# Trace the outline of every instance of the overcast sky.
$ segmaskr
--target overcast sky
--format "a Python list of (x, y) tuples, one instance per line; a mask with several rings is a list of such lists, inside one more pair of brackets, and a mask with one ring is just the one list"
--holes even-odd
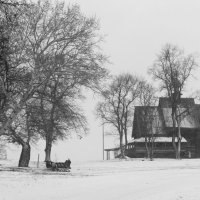
[[(66, 2), (71, 4), (75, 3), (79, 4), (83, 13), (88, 16), (95, 16), (100, 21), (101, 33), (106, 36), (105, 41), (102, 45), (103, 51), (109, 56), (112, 63), (106, 66), (113, 74), (118, 74), (124, 72), (128, 72), (147, 77), (147, 70), (152, 64), (163, 45), (170, 43), (177, 45), (185, 50), (186, 53), (191, 53), (200, 54), (200, 25), (199, 21), (200, 17), (200, 0), (112, 0), (65, 0)], [(53, 147), (52, 160), (56, 159), (61, 160), (69, 157), (73, 160), (81, 160), (102, 159), (102, 131), (93, 114), (94, 108), (96, 101), (91, 94), (90, 94), (84, 104), (84, 108), (88, 119), (90, 130), (90, 135), (81, 140), (68, 140), (56, 147)], [(188, 83), (189, 86), (186, 92), (188, 95), (200, 87), (200, 69), (195, 72), (195, 79), (194, 79)], [(105, 138), (106, 147), (112, 146), (109, 139)], [(37, 157), (33, 154), (34, 159)], [(39, 148), (35, 152), (39, 152)], [(43, 156), (44, 152), (40, 152)]]
[(88, 16), (95, 15), (100, 20), (101, 32), (106, 35), (104, 47), (105, 52), (109, 55), (113, 65), (109, 67), (113, 73), (117, 73), (125, 71), (142, 74), (143, 70), (146, 72), (147, 67), (151, 65), (156, 55), (164, 44), (169, 43), (175, 44), (183, 48), (188, 52), (199, 52), (200, 32), (199, 24), (200, 12), (200, 0), (117, 0), (73, 0), (72, 3), (76, 2), (80, 5), (83, 12)]

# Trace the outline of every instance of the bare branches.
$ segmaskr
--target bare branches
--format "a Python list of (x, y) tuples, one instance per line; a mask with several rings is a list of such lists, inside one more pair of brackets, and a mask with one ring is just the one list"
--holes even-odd
[[(102, 102), (99, 102), (98, 106), (97, 107), (97, 115), (101, 118), (103, 119), (104, 123), (107, 123), (115, 127), (120, 137), (120, 147), (122, 147), (122, 140), (124, 136), (125, 138), (125, 142), (127, 145), (127, 138), (128, 128), (131, 127), (132, 123), (133, 113), (134, 107), (134, 103), (138, 97), (140, 92), (139, 87), (140, 89), (140, 80), (136, 77), (129, 74), (121, 74), (123, 75), (116, 76), (108, 87), (107, 89), (103, 90), (101, 94), (102, 98)], [(123, 156), (123, 148), (121, 148), (122, 158)]]
[(10, 0), (10, 1), (5, 0), (7, 1), (1, 0), (0, 1), (0, 5), (12, 6), (16, 7), (17, 6), (22, 6), (26, 5), (27, 7), (28, 4), (21, 2), (14, 1)]
[[(52, 5), (49, 0), (45, 1), (39, 1), (33, 4), (22, 1), (9, 0), (9, 1), (0, 0), (0, 86), (0, 105), (5, 108), (1, 111), (1, 116), (8, 116), (3, 120), (1, 120), (0, 136), (8, 133), (12, 136), (15, 133), (7, 130), (15, 124), (22, 111), (25, 110), (30, 114), (26, 117), (25, 124), (22, 122), (23, 132), (28, 132), (27, 139), (28, 144), (33, 132), (33, 131), (41, 133), (41, 135), (48, 134), (50, 127), (53, 133), (50, 137), (50, 143), (58, 138), (63, 138), (68, 135), (70, 131), (74, 130), (79, 131), (82, 129), (86, 132), (86, 120), (79, 107), (76, 101), (82, 98), (81, 90), (83, 86), (94, 90), (98, 89), (101, 80), (107, 76), (107, 71), (103, 66), (107, 59), (101, 51), (99, 46), (102, 38), (98, 33), (99, 27), (98, 21), (93, 17), (87, 17), (81, 13), (79, 6), (75, 5), (71, 5), (66, 8), (65, 3), (59, 1)], [(23, 140), (25, 138), (21, 131), (20, 134)]]
[(156, 89), (150, 84), (145, 81), (142, 81), (140, 84), (140, 89), (139, 102), (141, 106), (155, 106), (156, 104), (157, 99), (155, 95), (156, 91)]
[(173, 96), (176, 92), (176, 96), (177, 94), (181, 94), (184, 88), (185, 84), (187, 80), (191, 75), (192, 71), (197, 67), (197, 64), (195, 60), (195, 57), (192, 55), (185, 56), (183, 51), (178, 48), (178, 47), (168, 44), (162, 49), (162, 50), (160, 54), (158, 55), (157, 59), (149, 70), (149, 71), (153, 76), (156, 79), (161, 81), (161, 89), (165, 89), (170, 97), (171, 98), (179, 98), (174, 96)]
[[(166, 91), (170, 101), (172, 108), (173, 131), (173, 141), (172, 141), (176, 154), (176, 158), (180, 159), (181, 143), (181, 132), (180, 128), (181, 118), (181, 114), (179, 113), (179, 109), (181, 97), (183, 91), (186, 84), (186, 82), (192, 74), (192, 72), (198, 65), (193, 55), (189, 55), (185, 56), (183, 51), (178, 48), (178, 47), (168, 44), (161, 50), (161, 51), (153, 65), (149, 70), (149, 71), (153, 76), (153, 77), (161, 82), (161, 89)], [(175, 135), (177, 135), (178, 141), (178, 145), (176, 148), (175, 139)], [(176, 128), (176, 123), (178, 127), (178, 132), (176, 133), (175, 134)]]
[(139, 102), (141, 106), (137, 107), (136, 108), (135, 112), (137, 113), (136, 117), (140, 119), (140, 123), (139, 126), (141, 130), (140, 131), (145, 139), (145, 145), (147, 156), (147, 158), (153, 159), (154, 147), (154, 142), (157, 135), (159, 125), (158, 124), (158, 112), (156, 107), (155, 107), (157, 100), (156, 96), (155, 95), (156, 91), (154, 87), (145, 81), (142, 81), (140, 85), (140, 89)]

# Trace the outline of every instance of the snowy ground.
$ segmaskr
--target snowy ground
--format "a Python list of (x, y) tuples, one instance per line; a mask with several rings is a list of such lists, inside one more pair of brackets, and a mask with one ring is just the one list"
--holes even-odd
[(36, 163), (31, 163), (31, 167), (27, 169), (13, 167), (18, 164), (8, 161), (0, 161), (0, 200), (37, 200), (35, 199), (44, 200), (200, 200), (200, 159), (183, 160), (179, 161), (171, 159), (157, 159), (153, 161), (149, 161), (140, 159), (134, 159), (136, 160), (122, 161), (117, 160), (100, 162), (72, 163), (72, 169), (70, 173), (60, 172), (51, 172), (46, 170), (44, 164), (41, 163), (39, 168), (36, 168)]

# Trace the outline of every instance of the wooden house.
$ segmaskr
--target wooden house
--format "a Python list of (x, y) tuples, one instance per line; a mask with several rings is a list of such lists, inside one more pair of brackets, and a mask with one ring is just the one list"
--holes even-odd
[[(129, 157), (146, 157), (145, 138), (154, 138), (154, 157), (174, 157), (174, 150), (172, 144), (173, 125), (171, 116), (172, 112), (172, 107), (168, 98), (160, 97), (158, 106), (136, 106), (135, 108), (133, 124), (132, 132), (132, 136), (133, 140), (125, 147), (125, 155)], [(196, 104), (193, 98), (181, 98), (179, 106), (179, 113), (181, 117), (181, 132), (182, 136), (181, 145), (181, 157), (190, 158), (200, 158), (200, 105)], [(106, 149), (107, 155), (107, 159), (111, 158), (110, 157), (111, 151), (115, 158), (119, 156), (119, 148), (113, 148), (111, 149)], [(176, 127), (177, 131), (179, 129)], [(177, 143), (177, 137), (176, 140)]]
[[(154, 138), (153, 147), (153, 157), (162, 158), (162, 157), (169, 158), (173, 158), (174, 156), (174, 150), (172, 144), (172, 137), (156, 137)], [(134, 158), (139, 157), (146, 157), (145, 139), (144, 137), (140, 137), (142, 138), (134, 139), (132, 143), (128, 143), (128, 145), (125, 151), (126, 156)], [(185, 138), (182, 138), (182, 141), (181, 157), (190, 158), (192, 157), (192, 154), (188, 151), (187, 150), (187, 146), (188, 144)]]
[[(172, 110), (170, 102), (168, 98), (159, 98), (159, 106), (155, 107), (136, 106), (135, 109), (133, 125), (132, 137), (136, 139), (140, 138), (150, 137), (151, 136), (155, 138), (167, 138), (172, 140), (173, 126), (171, 114)], [(193, 98), (181, 98), (179, 106), (179, 111), (181, 118), (181, 133), (183, 138), (182, 141), (182, 155), (186, 157), (200, 157), (200, 105), (196, 104), (195, 103)], [(172, 142), (160, 142), (155, 140), (155, 157), (168, 157), (174, 154), (173, 153)], [(141, 155), (141, 152), (145, 150), (145, 142), (139, 142), (135, 140), (134, 144), (134, 148), (132, 150), (128, 149), (127, 154), (131, 157), (137, 157)]]

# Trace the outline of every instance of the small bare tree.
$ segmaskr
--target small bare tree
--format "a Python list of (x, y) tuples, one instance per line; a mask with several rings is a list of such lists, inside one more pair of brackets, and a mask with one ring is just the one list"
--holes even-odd
[(103, 99), (102, 101), (98, 103), (97, 108), (97, 115), (101, 118), (103, 119), (104, 123), (106, 123), (110, 124), (115, 127), (118, 132), (120, 140), (120, 143), (121, 157), (124, 158), (124, 152), (123, 137), (125, 137), (125, 144), (126, 146), (128, 142), (127, 137), (128, 128), (132, 125), (132, 121), (134, 108), (134, 103), (136, 99), (139, 95), (139, 88), (140, 82), (138, 78), (129, 74), (123, 74), (114, 78), (114, 79), (107, 89), (102, 91), (101, 95)]
[[(183, 51), (176, 46), (167, 43), (161, 51), (153, 65), (149, 71), (153, 76), (153, 77), (161, 82), (161, 89), (167, 92), (167, 95), (171, 104), (172, 110), (171, 114), (173, 123), (173, 137), (172, 141), (175, 152), (176, 158), (180, 160), (181, 144), (181, 116), (182, 114), (180, 110), (180, 105), (181, 97), (183, 90), (186, 85), (186, 82), (197, 65), (194, 55), (189, 55), (185, 56)], [(178, 140), (177, 147), (175, 141), (176, 136)], [(176, 133), (176, 127), (178, 127), (178, 131)]]
[(141, 110), (140, 116), (142, 123), (142, 129), (144, 133), (145, 141), (145, 146), (147, 155), (147, 159), (148, 158), (152, 160), (153, 159), (154, 147), (154, 142), (157, 134), (158, 124), (157, 125), (158, 116), (157, 107), (155, 107), (157, 98), (156, 100), (155, 94), (156, 90), (153, 87), (153, 86), (144, 81), (141, 83), (140, 90), (139, 102), (142, 107), (142, 112)]

